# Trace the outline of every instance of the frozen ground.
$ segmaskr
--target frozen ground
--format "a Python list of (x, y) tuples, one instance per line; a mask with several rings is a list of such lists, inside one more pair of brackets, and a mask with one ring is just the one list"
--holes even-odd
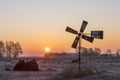
[[(8, 61), (4, 60), (0, 60), (0, 80), (47, 80), (47, 78), (48, 78), (54, 74), (60, 73), (61, 72), (71, 64), (70, 61), (71, 60), (61, 60), (57, 59), (59, 60), (37, 60), (37, 62), (39, 65), (39, 67), (40, 71), (35, 71), (37, 72), (33, 71), (6, 71), (5, 68), (7, 68), (12, 69), (14, 65), (15, 65), (18, 60), (9, 60), (11, 61), (7, 60)], [(72, 79), (75, 80), (120, 80), (120, 58), (94, 58), (96, 59), (91, 59), (91, 61), (96, 67), (100, 72), (99, 74), (86, 76), (78, 79)]]
[(100, 72), (100, 73), (93, 75), (82, 77), (83, 78), (73, 79), (74, 80), (120, 80), (120, 57), (118, 58), (114, 58), (116, 57), (112, 58), (103, 58), (93, 59), (92, 61), (96, 66), (97, 70), (101, 71)]
[(7, 61), (1, 60), (0, 63), (0, 80), (45, 80), (47, 79), (53, 74), (59, 73), (63, 71), (63, 69), (69, 65), (69, 61), (65, 61), (64, 59), (64, 61), (60, 60), (37, 60), (37, 62), (39, 66), (40, 71), (6, 71), (5, 68), (12, 70), (15, 65), (18, 61), (19, 60), (12, 60), (8, 61), (7, 59)]

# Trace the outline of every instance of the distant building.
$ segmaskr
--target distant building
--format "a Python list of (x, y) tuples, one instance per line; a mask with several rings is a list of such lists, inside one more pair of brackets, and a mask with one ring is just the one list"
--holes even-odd
[(49, 57), (58, 58), (67, 58), (74, 57), (78, 54), (74, 53), (48, 53), (50, 54), (45, 54), (44, 58), (45, 57)]

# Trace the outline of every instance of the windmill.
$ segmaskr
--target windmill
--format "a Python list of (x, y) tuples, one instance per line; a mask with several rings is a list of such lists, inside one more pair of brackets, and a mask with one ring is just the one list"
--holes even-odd
[[(66, 31), (71, 33), (76, 34), (76, 37), (71, 47), (76, 49), (77, 48), (77, 44), (79, 44), (78, 49), (79, 47), (79, 60), (78, 58), (79, 62), (79, 73), (80, 75), (80, 70), (81, 58), (80, 54), (81, 46), (81, 38), (91, 43), (93, 42), (94, 38), (101, 39), (103, 39), (103, 31), (101, 30), (102, 31), (97, 30), (99, 31), (91, 31), (91, 34), (87, 33), (89, 34), (83, 33), (88, 23), (87, 21), (83, 20), (81, 27), (79, 31), (77, 31), (73, 29), (68, 26), (67, 25)], [(91, 36), (88, 36), (89, 35)]]

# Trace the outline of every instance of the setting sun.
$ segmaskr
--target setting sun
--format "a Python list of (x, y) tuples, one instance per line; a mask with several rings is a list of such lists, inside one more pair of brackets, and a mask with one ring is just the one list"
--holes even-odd
[(48, 48), (47, 46), (45, 49), (46, 52), (49, 52), (50, 50), (49, 46)]

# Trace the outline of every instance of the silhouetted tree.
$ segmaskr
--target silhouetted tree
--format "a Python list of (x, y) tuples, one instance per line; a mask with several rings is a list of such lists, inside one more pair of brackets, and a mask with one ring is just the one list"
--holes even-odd
[(107, 54), (111, 54), (112, 53), (111, 49), (107, 49), (106, 53), (107, 51)]
[(117, 49), (116, 54), (116, 56), (120, 56), (120, 49)]
[[(91, 48), (87, 48), (81, 47), (81, 55), (84, 56), (96, 56), (100, 55), (101, 51), (99, 48), (93, 48), (95, 49)], [(76, 51), (78, 54), (78, 49)]]
[(6, 56), (9, 58), (11, 58), (12, 54), (12, 46), (13, 42), (11, 41), (6, 41), (6, 48), (5, 46), (6, 50)]
[(20, 42), (18, 42), (14, 44), (14, 48), (13, 53), (12, 53), (14, 58), (18, 57), (20, 53), (21, 55), (23, 52), (21, 47), (19, 43)]
[(89, 51), (88, 50), (89, 56), (95, 56), (95, 52), (94, 52), (93, 48), (90, 48), (88, 49)]
[(7, 41), (6, 44), (6, 54), (8, 58), (12, 58), (11, 57), (15, 58), (19, 56), (19, 54), (22, 54), (22, 52), (23, 54), (22, 49), (19, 43), (17, 43), (19, 42), (15, 43), (12, 41)]
[(4, 53), (4, 44), (1, 40), (0, 42), (0, 58), (3, 57)]
[(111, 49), (107, 49), (106, 54), (109, 54), (107, 55), (112, 56), (112, 52)]
[(82, 47), (81, 50), (81, 55), (84, 56), (88, 56), (89, 55), (88, 50), (87, 48)]
[(101, 51), (99, 48), (94, 48), (94, 51), (96, 55), (100, 55)]

